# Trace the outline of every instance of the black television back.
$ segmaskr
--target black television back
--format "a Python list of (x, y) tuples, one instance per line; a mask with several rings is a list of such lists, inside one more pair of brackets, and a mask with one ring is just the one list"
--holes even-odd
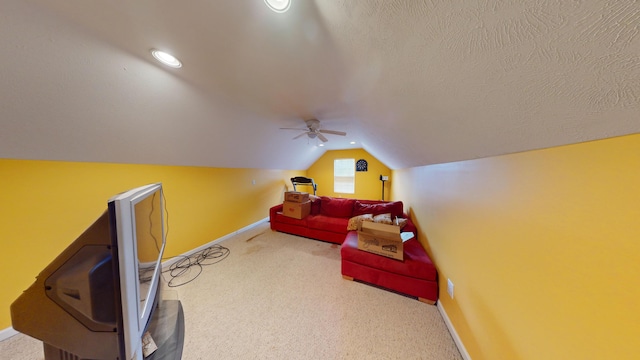
[(44, 347), (45, 359), (126, 359), (124, 345), (122, 318), (122, 305), (120, 295), (120, 282), (117, 247), (112, 236), (113, 230), (108, 211), (105, 211), (98, 219), (38, 275), (36, 280), (11, 306), (12, 325), (14, 329), (43, 341)]

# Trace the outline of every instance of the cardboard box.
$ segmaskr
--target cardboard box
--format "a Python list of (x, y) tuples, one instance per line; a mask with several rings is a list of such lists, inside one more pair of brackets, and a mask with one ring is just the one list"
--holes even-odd
[(284, 195), (284, 201), (293, 202), (303, 203), (309, 201), (309, 193), (304, 192), (286, 191)]
[(414, 237), (413, 233), (409, 232), (401, 232), (400, 227), (395, 225), (391, 225), (364, 221), (361, 228), (358, 232), (358, 249), (380, 255), (403, 261), (404, 260), (403, 243), (408, 240)]
[(282, 212), (284, 216), (290, 217), (298, 219), (302, 219), (309, 215), (311, 208), (311, 202), (309, 201), (304, 202), (300, 203), (301, 202), (295, 202), (285, 201), (283, 204), (283, 210)]

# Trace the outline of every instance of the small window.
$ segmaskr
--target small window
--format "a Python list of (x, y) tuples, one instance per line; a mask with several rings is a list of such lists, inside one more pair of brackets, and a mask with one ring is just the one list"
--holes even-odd
[(355, 194), (355, 159), (334, 159), (334, 192), (336, 193)]

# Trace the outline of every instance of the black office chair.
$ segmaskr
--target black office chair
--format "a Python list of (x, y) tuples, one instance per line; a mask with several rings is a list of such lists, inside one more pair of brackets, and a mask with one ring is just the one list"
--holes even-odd
[(297, 185), (307, 185), (312, 187), (313, 189), (313, 195), (316, 195), (317, 185), (312, 178), (302, 177), (295, 177), (291, 178), (291, 183), (292, 181), (294, 191), (297, 191), (296, 186)]

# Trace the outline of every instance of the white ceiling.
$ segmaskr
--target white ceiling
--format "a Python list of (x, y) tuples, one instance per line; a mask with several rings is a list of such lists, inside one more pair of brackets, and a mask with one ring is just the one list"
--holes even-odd
[[(9, 158), (284, 169), (306, 169), (327, 149), (361, 147), (393, 169), (503, 154), (640, 132), (640, 2), (632, 0), (589, 1), (537, 0), (328, 1), (294, 0), (288, 13), (278, 14), (268, 9), (262, 0), (194, 0), (186, 2), (161, 0), (3, 0), (0, 13), (0, 157)], [(323, 149), (307, 138), (291, 139), (299, 133), (278, 128), (304, 126), (303, 119), (319, 118), (324, 128), (348, 132), (347, 137), (331, 136)], [(156, 63), (148, 51), (153, 48), (170, 51), (185, 63), (182, 69), (171, 69)]]

